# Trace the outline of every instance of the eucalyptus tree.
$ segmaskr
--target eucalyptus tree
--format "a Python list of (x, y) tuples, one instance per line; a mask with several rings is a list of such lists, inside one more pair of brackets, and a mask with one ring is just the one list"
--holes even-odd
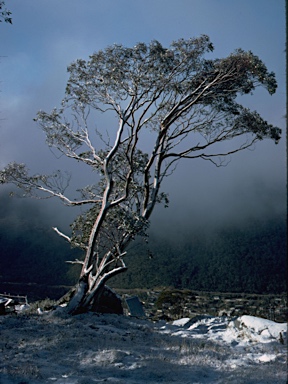
[[(224, 164), (228, 156), (248, 148), (264, 138), (271, 138), (277, 143), (280, 138), (281, 130), (265, 121), (256, 111), (252, 111), (240, 104), (241, 95), (250, 94), (257, 86), (262, 86), (272, 95), (277, 87), (274, 73), (268, 71), (263, 62), (252, 53), (239, 49), (223, 59), (206, 59), (206, 55), (213, 51), (213, 45), (205, 34), (197, 38), (175, 40), (167, 49), (156, 40), (148, 44), (140, 43), (131, 48), (120, 45), (110, 46), (91, 55), (88, 60), (77, 60), (68, 67), (69, 78), (61, 107), (49, 113), (40, 111), (36, 119), (45, 133), (48, 146), (75, 161), (82, 163), (95, 172), (90, 185), (78, 189), (79, 195), (69, 197), (67, 190), (70, 178), (63, 172), (58, 171), (50, 175), (31, 175), (24, 164), (10, 163), (1, 172), (0, 180), (4, 183), (12, 183), (25, 191), (25, 195), (40, 197), (44, 195), (60, 198), (67, 206), (87, 206), (86, 211), (76, 219), (72, 226), (72, 234), (68, 236), (54, 227), (55, 231), (73, 245), (81, 248), (86, 252), (82, 260), (71, 261), (82, 265), (75, 293), (68, 306), (70, 314), (88, 310), (109, 278), (126, 270), (125, 257), (128, 244), (138, 235), (145, 235), (151, 215), (157, 203), (169, 204), (167, 196), (161, 188), (163, 180), (172, 174), (181, 159), (203, 159), (219, 166)], [(101, 127), (93, 125), (98, 114), (111, 114), (111, 119)]]

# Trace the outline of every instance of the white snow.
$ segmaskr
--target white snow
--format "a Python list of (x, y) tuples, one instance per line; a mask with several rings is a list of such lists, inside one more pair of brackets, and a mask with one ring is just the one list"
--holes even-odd
[(173, 321), (173, 323), (171, 324), (178, 326), (183, 326), (187, 324), (190, 320), (190, 318), (183, 318)]
[(164, 383), (195, 384), (200, 383), (269, 384), (286, 383), (287, 325), (250, 316), (243, 316), (236, 318), (201, 316), (192, 319), (186, 318), (177, 320), (171, 324), (138, 319), (125, 316), (88, 314), (71, 317), (60, 311), (29, 316), (24, 314), (0, 316), (0, 348), (1, 352), (0, 369), (0, 384), (39, 384), (44, 383), (67, 384), (120, 383), (131, 384), (135, 383), (144, 384)]
[(259, 335), (265, 335), (267, 338), (267, 340), (274, 337), (275, 338), (279, 338), (279, 334), (281, 333), (283, 334), (287, 333), (287, 324), (279, 323), (278, 324), (270, 320), (263, 319), (252, 316), (243, 315), (239, 319), (242, 327), (250, 328), (253, 332), (255, 332)]

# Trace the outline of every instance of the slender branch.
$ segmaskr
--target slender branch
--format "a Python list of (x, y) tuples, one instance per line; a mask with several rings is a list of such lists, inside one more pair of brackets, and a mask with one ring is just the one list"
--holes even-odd
[(84, 262), (77, 259), (73, 260), (75, 261), (65, 261), (66, 263), (73, 264), (78, 264), (83, 265)]
[(65, 239), (70, 243), (71, 243), (71, 238), (68, 236), (64, 234), (60, 231), (59, 231), (57, 227), (52, 227), (52, 228), (57, 234)]

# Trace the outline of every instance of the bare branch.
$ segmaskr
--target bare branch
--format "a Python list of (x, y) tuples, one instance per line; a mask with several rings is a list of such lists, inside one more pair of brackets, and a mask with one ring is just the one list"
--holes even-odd
[(70, 244), (71, 242), (71, 238), (68, 236), (64, 234), (60, 231), (59, 231), (57, 227), (53, 227), (52, 229), (60, 236), (67, 240)]
[(83, 265), (83, 261), (81, 261), (77, 259), (73, 260), (75, 261), (65, 261), (66, 263), (73, 264), (78, 264)]

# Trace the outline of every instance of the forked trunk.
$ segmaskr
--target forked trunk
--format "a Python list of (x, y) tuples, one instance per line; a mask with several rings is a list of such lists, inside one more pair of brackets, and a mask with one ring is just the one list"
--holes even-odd
[(104, 288), (104, 282), (93, 290), (93, 294), (89, 291), (88, 276), (85, 276), (81, 278), (73, 289), (73, 292), (67, 306), (67, 310), (69, 314), (75, 315), (80, 313), (84, 313), (89, 311), (94, 301), (99, 300)]
[(94, 286), (92, 290), (89, 287), (88, 281), (89, 279), (89, 275), (82, 276), (82, 277), (78, 282), (58, 303), (59, 304), (69, 301), (66, 309), (68, 313), (74, 315), (87, 312), (91, 310), (95, 312), (99, 312), (123, 314), (123, 308), (121, 302), (121, 300), (115, 292), (105, 285), (106, 282), (109, 278), (127, 270), (127, 268), (120, 268), (122, 269), (117, 269), (108, 274), (99, 281), (97, 285)]

